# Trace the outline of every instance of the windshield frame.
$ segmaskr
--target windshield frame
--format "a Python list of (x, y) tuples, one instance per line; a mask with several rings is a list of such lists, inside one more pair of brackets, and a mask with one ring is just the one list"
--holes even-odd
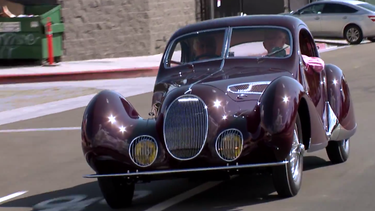
[[(240, 26), (230, 27), (232, 26), (224, 27), (220, 27), (218, 28), (201, 30), (184, 34), (177, 37), (172, 40), (169, 44), (163, 56), (162, 62), (165, 69), (171, 69), (178, 68), (185, 65), (190, 64), (196, 64), (209, 62), (214, 61), (219, 61), (225, 59), (255, 59), (257, 60), (261, 58), (268, 59), (273, 59), (284, 60), (289, 58), (293, 55), (294, 51), (294, 37), (291, 31), (287, 27), (274, 25), (253, 25), (251, 26)], [(230, 45), (232, 38), (232, 34), (234, 29), (250, 29), (252, 28), (257, 28), (278, 29), (285, 30), (289, 37), (290, 41), (289, 45), (290, 51), (288, 56), (284, 57), (278, 57), (256, 56), (243, 56), (229, 57), (229, 53)], [(214, 32), (217, 31), (224, 31), (224, 35), (221, 53), (220, 57), (213, 58), (199, 61), (195, 61), (189, 62), (176, 66), (168, 66), (169, 62), (169, 57), (173, 55), (172, 48), (175, 48), (175, 46), (179, 40), (190, 36), (208, 32)]]
[[(177, 68), (184, 65), (188, 64), (192, 64), (203, 63), (210, 61), (223, 60), (226, 53), (228, 49), (225, 48), (227, 48), (229, 37), (228, 39), (230, 27), (222, 27), (218, 28), (201, 30), (189, 33), (187, 33), (177, 37), (171, 41), (166, 50), (164, 56), (163, 60), (163, 64), (165, 69), (170, 69)], [(168, 61), (170, 56), (173, 56), (172, 48), (175, 48), (175, 46), (180, 39), (194, 35), (197, 35), (201, 33), (213, 32), (217, 32), (218, 31), (224, 31), (223, 43), (222, 46), (221, 53), (220, 57), (213, 58), (204, 60), (194, 61), (182, 64), (178, 66), (168, 66)]]
[[(291, 57), (293, 53), (294, 41), (293, 36), (291, 32), (288, 28), (280, 26), (270, 25), (261, 25), (257, 26), (241, 26), (231, 27), (229, 41), (228, 39), (228, 44), (227, 49), (228, 47), (226, 54), (225, 59), (257, 59), (261, 58), (272, 59), (287, 59)], [(257, 56), (241, 56), (229, 57), (229, 50), (231, 47), (229, 46), (231, 42), (232, 38), (233, 30), (238, 29), (251, 29), (254, 28), (256, 29), (259, 28), (274, 29), (278, 29), (285, 30), (287, 33), (289, 37), (289, 47), (290, 51), (287, 57), (277, 57)], [(239, 44), (232, 46), (233, 47), (242, 44)], [(261, 42), (263, 41), (258, 41)]]

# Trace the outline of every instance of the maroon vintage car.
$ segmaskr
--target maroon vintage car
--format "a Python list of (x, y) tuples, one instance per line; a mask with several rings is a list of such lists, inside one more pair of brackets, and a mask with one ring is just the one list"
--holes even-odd
[(135, 183), (182, 177), (189, 178), (206, 176), (211, 179), (223, 178), (228, 175), (249, 173), (253, 170), (271, 173), (274, 180), (275, 189), (281, 197), (290, 197), (296, 195), (300, 189), (303, 169), (303, 153), (325, 149), (332, 163), (346, 162), (349, 154), (349, 138), (354, 135), (357, 126), (348, 84), (341, 69), (333, 64), (326, 64), (320, 58), (312, 36), (307, 27), (301, 20), (290, 16), (278, 15), (257, 15), (255, 16), (229, 17), (205, 21), (183, 27), (174, 33), (167, 44), (154, 87), (151, 112), (148, 119), (141, 118), (134, 107), (118, 93), (107, 90), (99, 92), (89, 103), (84, 113), (82, 125), (82, 148), (88, 164), (97, 174), (84, 176), (88, 178), (97, 178), (104, 197), (111, 208), (120, 208), (129, 205), (132, 200)]

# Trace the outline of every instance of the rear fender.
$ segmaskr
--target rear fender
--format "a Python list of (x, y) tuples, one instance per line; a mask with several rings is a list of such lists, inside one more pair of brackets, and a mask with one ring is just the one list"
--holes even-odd
[[(354, 112), (353, 103), (351, 98), (350, 91), (348, 84), (342, 71), (338, 66), (331, 64), (327, 64), (325, 67), (326, 73), (327, 93), (329, 104), (335, 116), (332, 115), (330, 119), (332, 123), (332, 129), (333, 129), (330, 140), (341, 140), (350, 138), (355, 133), (357, 125)], [(337, 119), (337, 121), (334, 120)]]

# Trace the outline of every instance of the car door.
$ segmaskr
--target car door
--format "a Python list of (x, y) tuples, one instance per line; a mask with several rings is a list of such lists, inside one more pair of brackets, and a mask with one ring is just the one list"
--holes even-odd
[(322, 34), (321, 36), (328, 37), (332, 37), (339, 38), (343, 37), (343, 30), (346, 25), (351, 22), (351, 20), (355, 14), (358, 10), (350, 6), (338, 3), (326, 3), (323, 10), (321, 15), (320, 15)]
[[(325, 79), (325, 70), (319, 72), (315, 71), (307, 71), (305, 63), (301, 55), (300, 59), (301, 63), (301, 69), (302, 83), (312, 102), (315, 106), (316, 110), (312, 110), (310, 114), (314, 120), (313, 121), (322, 123), (321, 127), (326, 127), (327, 117), (325, 110), (326, 110), (327, 93)], [(310, 57), (319, 57), (319, 55), (314, 40), (308, 32), (308, 31), (304, 29), (300, 31), (299, 40), (299, 46), (301, 54)], [(311, 148), (318, 147), (326, 142), (326, 138), (320, 133), (312, 133), (312, 144)], [(321, 128), (315, 128), (314, 131), (319, 131)]]
[(295, 12), (293, 15), (298, 18), (305, 22), (313, 36), (320, 36), (322, 28), (321, 30), (320, 14), (324, 8), (324, 4), (322, 3), (316, 3), (309, 5)]

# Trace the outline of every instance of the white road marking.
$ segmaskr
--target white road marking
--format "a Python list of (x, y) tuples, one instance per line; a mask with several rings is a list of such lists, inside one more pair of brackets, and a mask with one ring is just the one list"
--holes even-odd
[(0, 203), (4, 202), (17, 197), (26, 193), (27, 192), (29, 191), (19, 191), (21, 192), (17, 192), (6, 196), (0, 198)]
[[(100, 205), (103, 205), (108, 206), (105, 200), (101, 197), (87, 198), (89, 196), (82, 194), (80, 195), (72, 195), (55, 198), (40, 202), (32, 207), (34, 210), (53, 211), (80, 211), (85, 210), (85, 208), (92, 205), (96, 203)], [(149, 196), (152, 192), (147, 190), (136, 190), (134, 193), (133, 201), (136, 200)]]
[(85, 199), (88, 197), (85, 195), (69, 195), (71, 196), (67, 196), (56, 198), (41, 202), (33, 206), (34, 211), (35, 210), (52, 211), (64, 211), (68, 210), (73, 211), (81, 211), (85, 209), (87, 207), (100, 200), (101, 198), (102, 197), (97, 197), (89, 199)]
[(0, 130), (0, 133), (9, 133), (26, 132), (36, 132), (53, 131), (58, 131), (75, 130), (79, 130), (82, 128), (80, 127), (60, 127), (58, 128), (37, 128), (19, 129), (8, 129)]
[[(205, 191), (214, 187), (220, 184), (225, 181), (215, 181), (213, 182), (207, 182), (190, 190), (187, 191), (165, 201), (155, 205), (145, 210), (146, 211), (162, 211), (185, 200), (194, 196)], [(238, 176), (232, 176), (230, 179), (237, 177)]]
[(57, 113), (82, 107), (87, 105), (87, 104), (94, 96), (94, 94), (88, 95), (80, 97), (72, 98), (53, 102), (41, 104), (33, 106), (24, 107), (7, 111), (0, 112), (1, 119), (0, 120), (0, 125), (2, 125), (20, 121), (39, 117), (51, 114)]
[[(124, 98), (136, 95), (152, 92), (155, 80), (155, 77), (145, 77), (143, 78), (138, 78), (107, 80), (72, 82), (49, 82), (41, 83), (19, 84), (0, 85), (0, 87), (34, 87), (53, 88), (57, 85), (61, 86), (76, 87), (79, 89), (79, 87), (94, 87), (98, 89), (108, 89), (120, 93)], [(64, 99), (64, 95), (61, 95), (61, 100), (37, 105), (19, 108), (0, 112), (0, 125), (12, 123), (48, 115), (62, 112), (83, 107), (85, 107), (88, 103), (96, 94), (92, 94), (90, 95), (82, 96), (68, 99)], [(1, 104), (1, 98), (0, 100), (0, 106)]]

